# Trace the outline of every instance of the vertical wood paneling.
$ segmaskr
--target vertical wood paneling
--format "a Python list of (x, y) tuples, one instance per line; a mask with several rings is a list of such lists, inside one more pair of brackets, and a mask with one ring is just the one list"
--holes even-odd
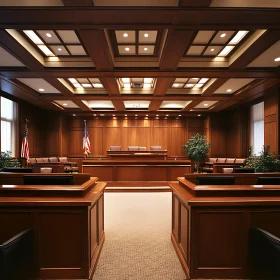
[(59, 134), (60, 134), (59, 130), (48, 130), (47, 133), (48, 136), (46, 137), (45, 142), (45, 155), (48, 156), (52, 156), (59, 155), (60, 147), (60, 143), (59, 138), (60, 140)]
[(83, 155), (82, 143), (83, 133), (84, 133), (83, 130), (70, 130), (69, 133), (69, 139), (71, 139), (72, 140), (68, 142), (68, 147), (69, 149), (68, 154), (75, 155)]
[(162, 146), (163, 151), (168, 149), (168, 128), (166, 127), (154, 127), (152, 131), (152, 140), (153, 138), (151, 145), (156, 146)]
[[(91, 147), (91, 155), (102, 155), (103, 153), (103, 143), (105, 144), (102, 137), (103, 133), (103, 127), (89, 127), (88, 130)], [(81, 141), (82, 143), (82, 139), (81, 137)]]
[[(121, 131), (122, 131), (121, 127), (106, 127), (106, 141), (105, 150), (109, 150), (110, 146), (122, 146), (122, 135)], [(123, 151), (126, 148), (122, 147), (121, 147)]]
[(185, 129), (182, 127), (171, 127), (170, 140), (171, 138), (171, 146), (168, 147), (168, 152), (169, 156), (184, 155), (184, 153), (182, 149), (182, 147), (185, 143)]
[(224, 157), (226, 157), (226, 136), (224, 132), (222, 131), (212, 131), (211, 136), (211, 156)]

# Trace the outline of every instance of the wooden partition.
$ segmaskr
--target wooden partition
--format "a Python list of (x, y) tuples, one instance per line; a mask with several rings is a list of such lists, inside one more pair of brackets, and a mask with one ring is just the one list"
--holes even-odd
[[(4, 174), (6, 182), (5, 185), (0, 184), (0, 222), (2, 226), (0, 233), (0, 244), (19, 232), (27, 228), (33, 228), (35, 232), (35, 255), (36, 279), (91, 279), (98, 260), (105, 237), (104, 232), (104, 189), (107, 183), (101, 183), (97, 182), (97, 178), (92, 178), (79, 185), (56, 186), (16, 185), (7, 185), (8, 181), (7, 176), (8, 174)], [(17, 174), (11, 174), (15, 178), (20, 176)]]
[[(245, 279), (252, 279), (248, 265), (248, 232), (250, 227), (259, 227), (270, 232), (276, 236), (280, 236), (280, 227), (279, 223), (280, 213), (280, 186), (258, 186), (254, 185), (258, 176), (279, 176), (279, 174), (234, 174), (236, 177), (236, 185), (219, 186), (195, 186), (195, 177), (200, 175), (186, 175), (185, 178), (178, 178), (179, 182), (169, 183), (173, 193), (172, 198), (172, 241), (182, 265), (188, 277), (195, 279), (203, 278), (208, 279)], [(264, 278), (262, 274), (257, 276)], [(229, 176), (220, 174), (219, 176)]]

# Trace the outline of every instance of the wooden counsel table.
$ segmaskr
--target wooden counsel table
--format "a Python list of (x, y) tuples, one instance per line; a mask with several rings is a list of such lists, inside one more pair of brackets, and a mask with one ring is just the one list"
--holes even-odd
[[(248, 232), (250, 227), (258, 227), (268, 231), (277, 236), (280, 236), (280, 186), (266, 185), (257, 185), (245, 183), (237, 185), (217, 186), (212, 185), (202, 186), (195, 185), (195, 177), (199, 175), (188, 174), (184, 177), (178, 178), (179, 182), (169, 183), (173, 193), (172, 198), (172, 241), (186, 274), (192, 279), (204, 278), (208, 279), (219, 278), (227, 279), (232, 278), (250, 278), (248, 267)], [(240, 183), (249, 181), (255, 182), (257, 177), (266, 176), (280, 176), (280, 174), (268, 173), (260, 174), (230, 174), (236, 177), (236, 181)], [(219, 174), (219, 176), (228, 176), (228, 174)]]
[(163, 150), (139, 151), (141, 150), (135, 151), (128, 150), (122, 151), (116, 151), (108, 150), (106, 155), (110, 157), (110, 159), (127, 159), (131, 160), (132, 159), (141, 160), (145, 160), (149, 159), (151, 160), (155, 160), (160, 159), (158, 160), (163, 160), (167, 159), (167, 150)]
[[(1, 226), (0, 235), (0, 241), (1, 243), (23, 230), (27, 228), (33, 228), (35, 231), (35, 257), (37, 272), (37, 279), (91, 279), (104, 241), (104, 200), (103, 195), (106, 184), (97, 182), (97, 178), (91, 178), (80, 185), (16, 185), (4, 184), (0, 185), (0, 222)], [(2, 182), (4, 177), (10, 175), (5, 173), (2, 177)], [(21, 176), (17, 174), (18, 181)]]

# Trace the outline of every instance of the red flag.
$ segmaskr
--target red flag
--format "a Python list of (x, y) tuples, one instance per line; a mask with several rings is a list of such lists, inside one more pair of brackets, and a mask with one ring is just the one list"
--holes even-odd
[(88, 132), (86, 126), (86, 120), (85, 122), (84, 133), (83, 144), (83, 148), (85, 156), (89, 156), (87, 155), (91, 153), (90, 150), (90, 142)]

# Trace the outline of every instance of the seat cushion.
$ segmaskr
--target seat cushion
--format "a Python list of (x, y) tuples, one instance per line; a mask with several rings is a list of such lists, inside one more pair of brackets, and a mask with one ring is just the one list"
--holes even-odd
[(217, 161), (217, 163), (225, 163), (226, 162), (226, 158), (218, 158)]
[(208, 162), (216, 162), (217, 160), (217, 158), (210, 158), (209, 157)]
[(226, 161), (226, 163), (235, 163), (235, 158), (227, 158)]
[(49, 160), (49, 162), (58, 162), (58, 158), (56, 157), (50, 157)]
[(245, 163), (245, 159), (237, 159), (236, 158), (235, 163), (244, 164)]

